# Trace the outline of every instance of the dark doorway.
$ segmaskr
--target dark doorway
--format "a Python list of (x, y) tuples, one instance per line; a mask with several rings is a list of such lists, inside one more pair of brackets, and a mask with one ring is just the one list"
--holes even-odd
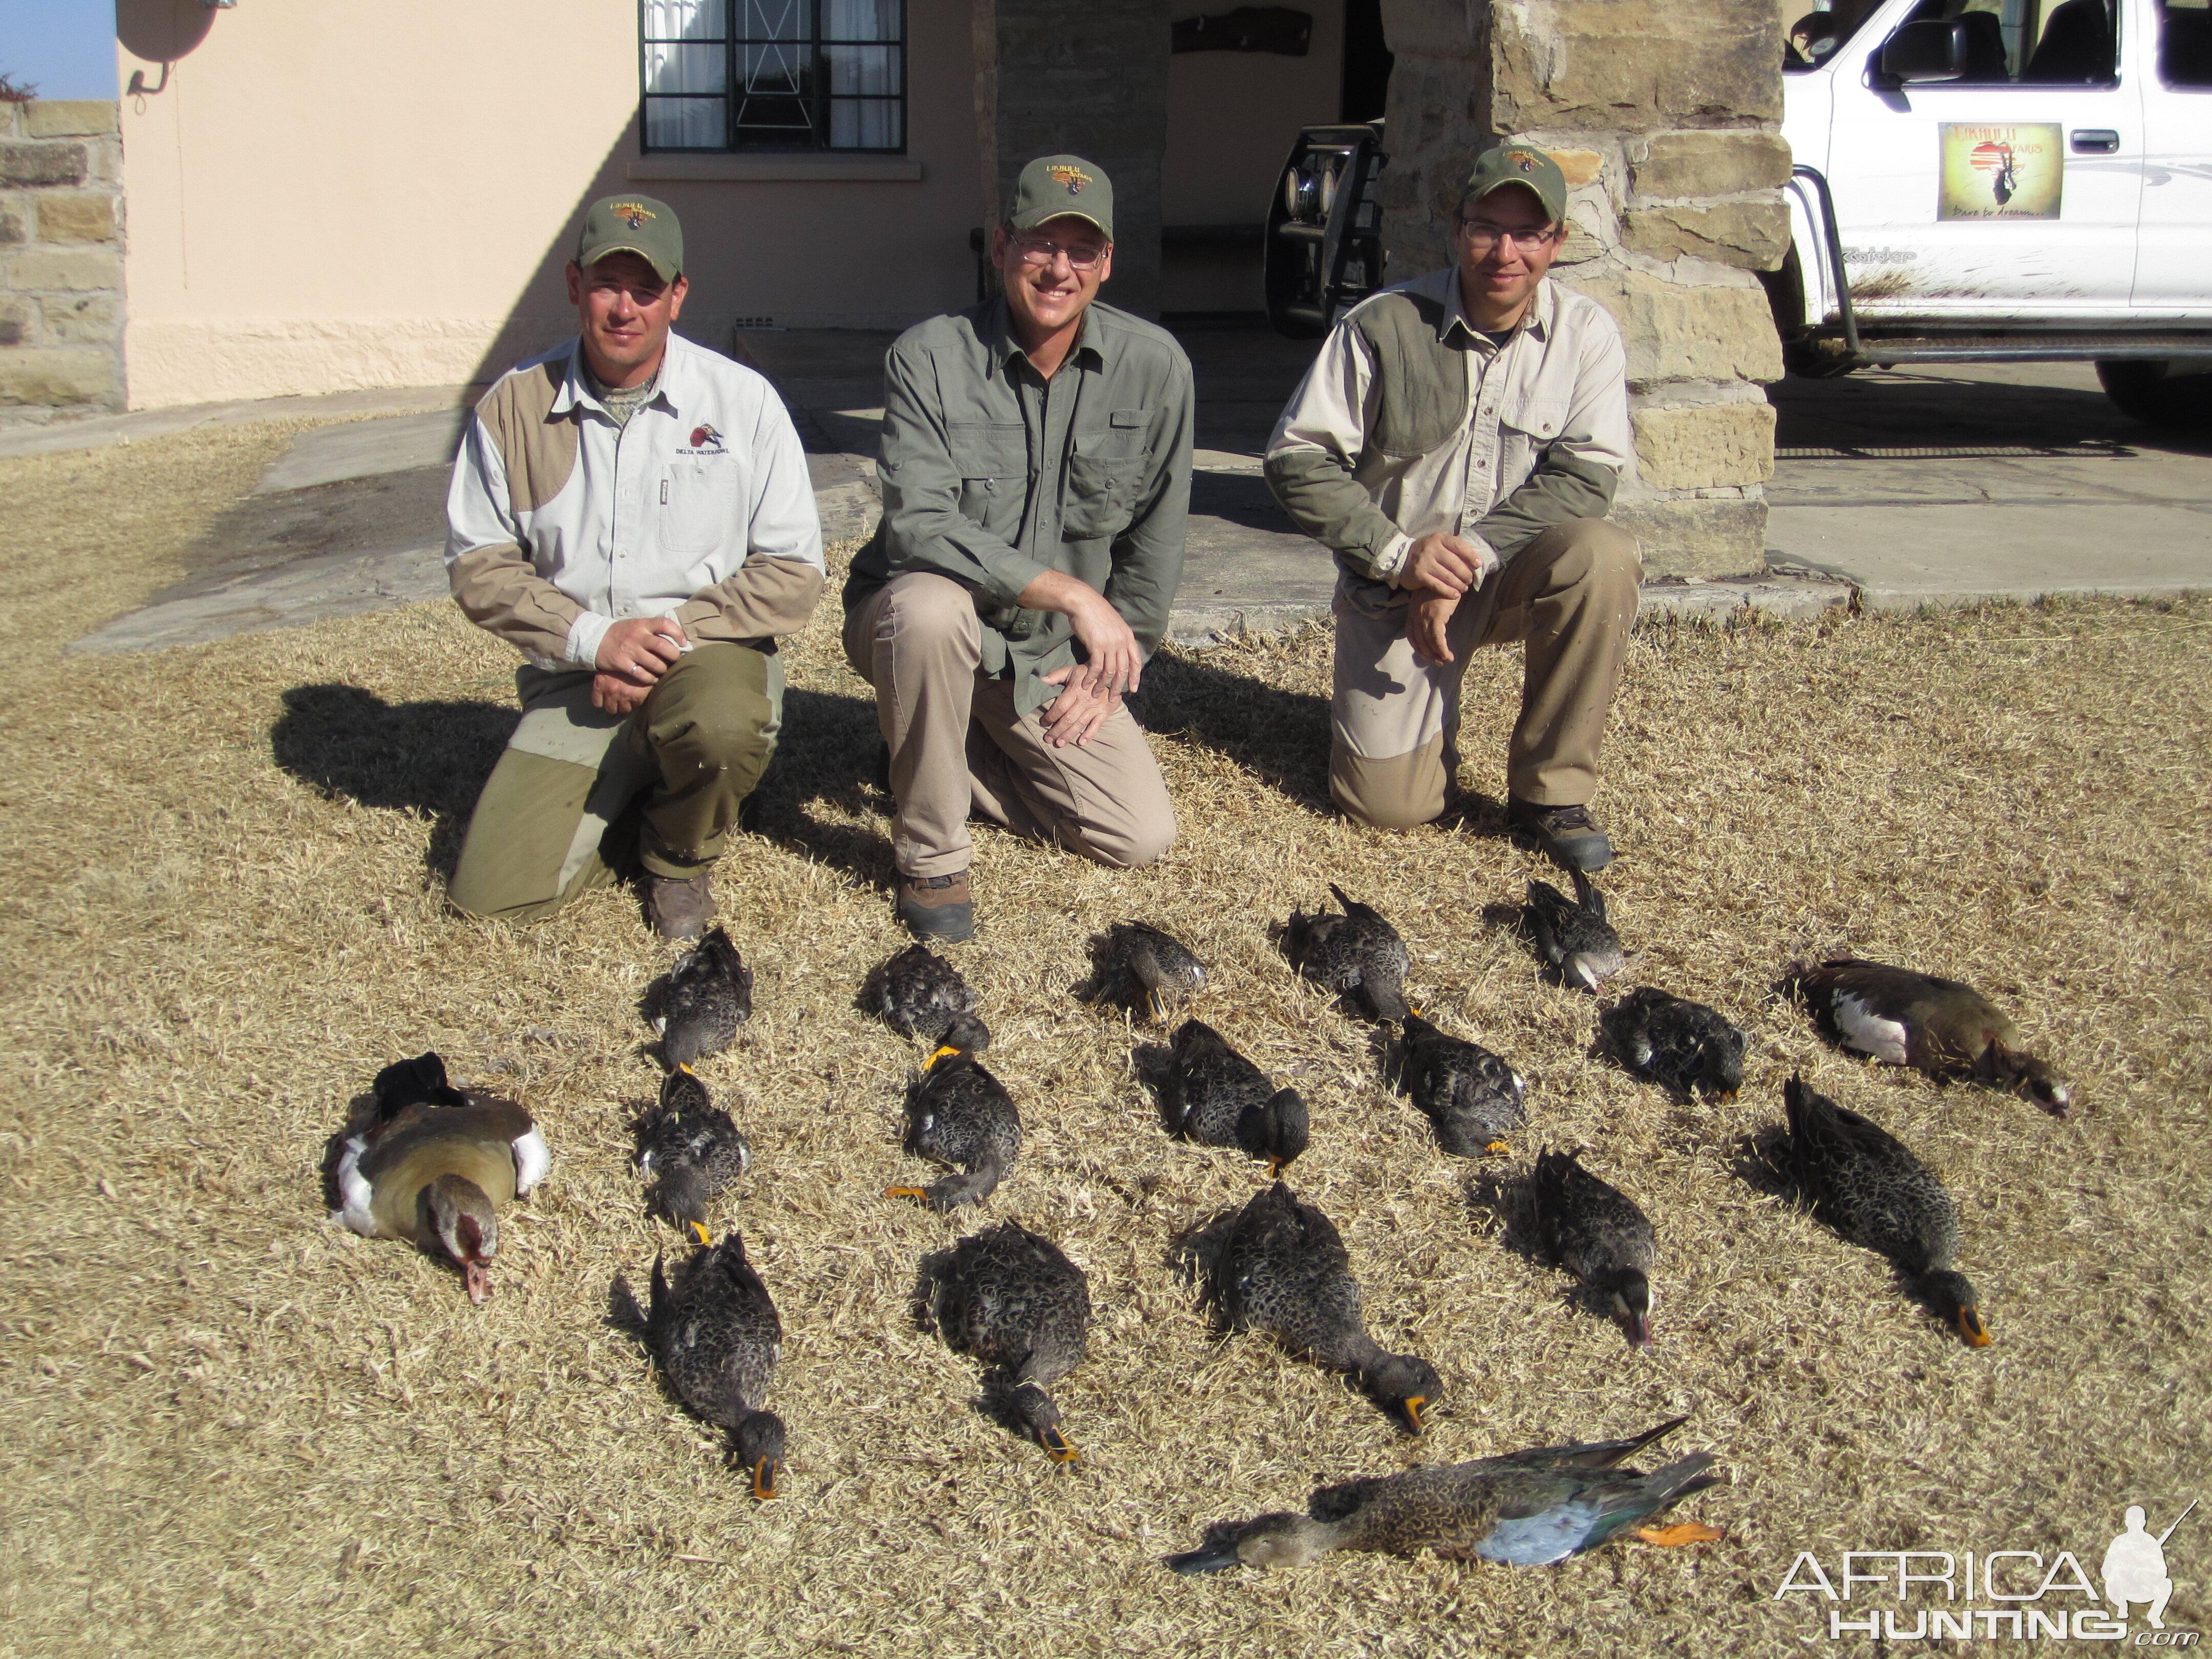
[(1380, 0), (1346, 0), (1340, 118), (1346, 122), (1365, 122), (1382, 118), (1385, 112), (1388, 86), (1394, 58), (1384, 40)]

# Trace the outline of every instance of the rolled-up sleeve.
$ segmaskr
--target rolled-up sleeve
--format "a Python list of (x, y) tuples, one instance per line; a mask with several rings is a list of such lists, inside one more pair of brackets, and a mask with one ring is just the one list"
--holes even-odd
[(994, 605), (1014, 607), (1024, 590), (1048, 568), (968, 518), (960, 509), (961, 477), (943, 411), (948, 401), (936, 384), (937, 366), (926, 347), (908, 352), (895, 346), (886, 357), (878, 479), (884, 507), (884, 549), (892, 573), (927, 572), (945, 575), (986, 596)]

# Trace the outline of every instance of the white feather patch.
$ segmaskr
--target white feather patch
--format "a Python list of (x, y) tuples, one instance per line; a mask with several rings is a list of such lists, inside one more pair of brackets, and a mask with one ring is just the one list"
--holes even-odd
[(343, 1203), (339, 1218), (355, 1232), (365, 1237), (375, 1237), (376, 1225), (373, 1212), (374, 1192), (370, 1182), (358, 1173), (358, 1164), (367, 1147), (366, 1137), (358, 1134), (347, 1139), (337, 1170), (337, 1186)]
[(512, 1142), (517, 1172), (516, 1188), (518, 1196), (526, 1196), (550, 1171), (550, 1153), (538, 1129), (535, 1126)]
[(1903, 1066), (1908, 1062), (1908, 1033), (1903, 1022), (1881, 1018), (1857, 996), (1845, 995), (1838, 998), (1834, 1006), (1837, 1026), (1847, 1046), (1888, 1064)]

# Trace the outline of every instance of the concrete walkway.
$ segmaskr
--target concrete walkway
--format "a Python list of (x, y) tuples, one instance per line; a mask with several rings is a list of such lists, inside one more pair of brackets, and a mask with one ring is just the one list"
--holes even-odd
[[(1772, 390), (1781, 417), (1766, 573), (1731, 581), (1657, 580), (1645, 587), (1644, 612), (1723, 616), (1747, 605), (1775, 617), (1799, 617), (1835, 605), (1897, 608), (2089, 592), (2149, 597), (2212, 587), (2212, 447), (2148, 431), (2113, 410), (2086, 365), (2008, 365), (1786, 382)], [(157, 410), (0, 434), (0, 457), (104, 446), (209, 425), (297, 417), (340, 421), (305, 433), (190, 556), (190, 574), (137, 611), (104, 624), (70, 648), (94, 653), (143, 650), (444, 597), (441, 504), (469, 389), (450, 386)], [(1325, 615), (1334, 576), (1328, 560), (1290, 526), (1261, 477), (1260, 452), (1312, 348), (1243, 325), (1183, 329), (1200, 387), (1188, 558), (1171, 633), (1189, 645)], [(878, 512), (872, 453), (881, 412), (878, 373), (889, 335), (826, 331), (739, 335), (738, 351), (779, 385), (805, 440), (826, 535), (865, 536)]]

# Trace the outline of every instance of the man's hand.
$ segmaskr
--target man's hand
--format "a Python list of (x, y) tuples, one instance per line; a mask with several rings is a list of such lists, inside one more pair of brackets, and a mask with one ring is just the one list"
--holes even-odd
[(1409, 605), (1405, 635), (1418, 657), (1432, 663), (1446, 665), (1455, 660), (1447, 641), (1448, 626), (1461, 601), (1458, 596), (1431, 592), (1416, 592)]
[(1127, 623), (1104, 597), (1077, 578), (1049, 569), (1040, 574), (1018, 595), (1018, 603), (1024, 608), (1066, 614), (1086, 659), (1073, 671), (1067, 687), (1119, 694), (1139, 689), (1143, 653)]
[(1121, 706), (1122, 699), (1118, 691), (1094, 690), (1076, 681), (1082, 670), (1071, 665), (1039, 676), (1042, 682), (1061, 687), (1059, 696), (1039, 713), (1044, 738), (1050, 746), (1085, 745), (1115, 710)]
[(1496, 554), (1486, 544), (1434, 532), (1414, 540), (1396, 577), (1399, 586), (1410, 590), (1428, 590), (1455, 599), (1479, 587), (1499, 566)]
[(599, 647), (592, 700), (594, 707), (608, 714), (626, 714), (639, 706), (667, 670), (681, 655), (687, 638), (680, 625), (672, 617), (646, 617), (617, 622), (608, 629)]

